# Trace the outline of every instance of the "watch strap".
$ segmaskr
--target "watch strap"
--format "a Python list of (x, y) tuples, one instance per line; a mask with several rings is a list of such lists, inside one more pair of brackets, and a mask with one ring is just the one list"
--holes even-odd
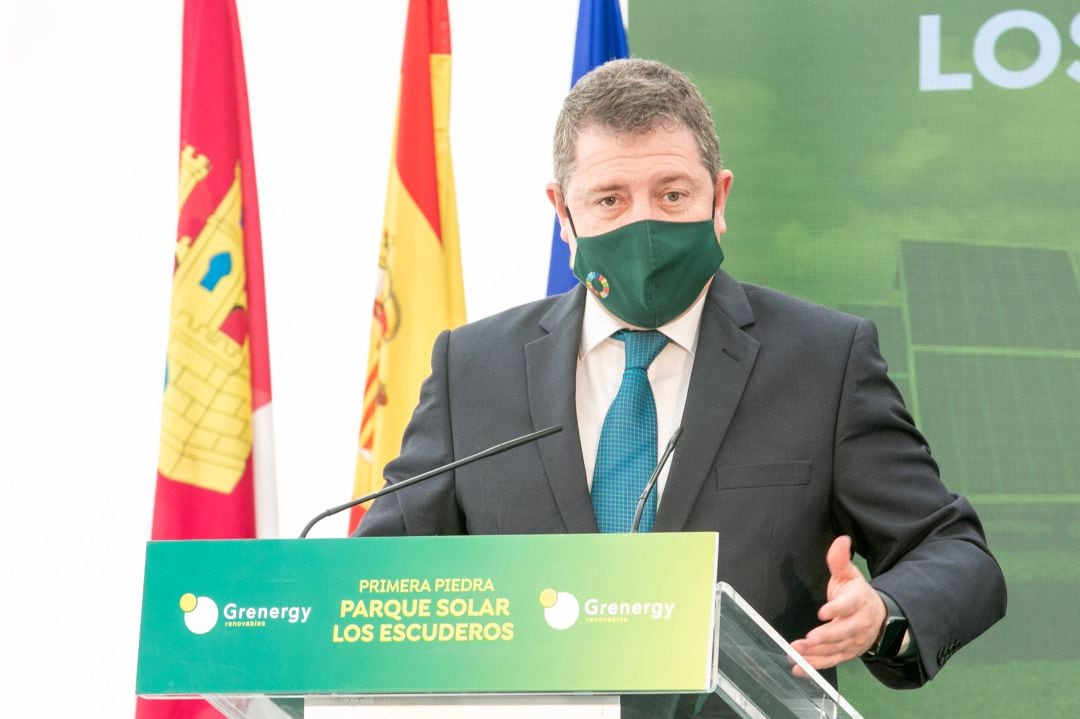
[[(885, 659), (897, 657), (904, 642), (904, 638), (909, 628), (907, 619), (901, 609), (891, 597), (883, 592), (877, 591), (886, 608), (886, 615), (874, 644), (863, 656), (864, 659)], [(911, 641), (906, 649), (911, 650)]]

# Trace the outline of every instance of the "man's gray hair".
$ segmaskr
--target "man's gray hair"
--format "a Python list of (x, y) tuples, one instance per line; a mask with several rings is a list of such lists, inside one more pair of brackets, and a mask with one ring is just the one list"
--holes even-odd
[(555, 179), (564, 193), (575, 166), (577, 137), (585, 128), (594, 127), (618, 137), (646, 134), (660, 126), (671, 127), (686, 126), (697, 142), (702, 162), (713, 180), (722, 168), (716, 132), (711, 113), (703, 95), (686, 75), (660, 62), (640, 59), (621, 59), (607, 62), (584, 75), (575, 85), (565, 99), (556, 124), (553, 155)]

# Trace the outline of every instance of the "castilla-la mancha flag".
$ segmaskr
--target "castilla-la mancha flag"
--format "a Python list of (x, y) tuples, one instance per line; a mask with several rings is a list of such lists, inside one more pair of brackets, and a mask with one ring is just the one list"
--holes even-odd
[[(179, 168), (179, 207), (162, 420), (152, 532), (154, 540), (273, 537), (277, 533), (271, 414), (271, 389), (259, 219), (244, 67), (235, 0), (186, 0), (184, 8), (182, 87)], [(220, 717), (203, 701), (138, 700), (137, 717)]]
[[(379, 281), (374, 305), (363, 403), (354, 498), (383, 487), (383, 467), (399, 453), (402, 435), (419, 397), (419, 387), (430, 371), (430, 352), (438, 332), (463, 324), (465, 317), (456, 207), (448, 131), (451, 63), (449, 18), (446, 0), (409, 0), (398, 105), (382, 237), (379, 254)], [(350, 533), (361, 520), (364, 509), (357, 506), (350, 517)]]

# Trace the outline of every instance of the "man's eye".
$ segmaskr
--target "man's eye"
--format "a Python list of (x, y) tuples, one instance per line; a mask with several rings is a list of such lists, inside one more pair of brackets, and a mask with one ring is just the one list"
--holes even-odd
[(676, 191), (672, 191), (665, 194), (665, 199), (669, 202), (677, 202), (683, 198), (683, 193)]
[(604, 207), (612, 207), (616, 204), (617, 200), (614, 196), (603, 197), (600, 201), (599, 199), (599, 204)]

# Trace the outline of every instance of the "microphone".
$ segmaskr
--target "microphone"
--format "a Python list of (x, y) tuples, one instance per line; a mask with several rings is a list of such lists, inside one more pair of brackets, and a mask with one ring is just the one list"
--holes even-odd
[(484, 458), (490, 457), (561, 431), (562, 425), (555, 425), (499, 444), (477, 453), (455, 461), (394, 484), (388, 484), (379, 490), (326, 510), (309, 521), (298, 538), (305, 538), (312, 527), (321, 520), (357, 505), (380, 497)]
[(631, 528), (628, 533), (637, 533), (645, 505), (649, 495), (655, 486), (662, 470), (673, 451), (682, 431), (681, 425), (673, 433), (648, 482), (638, 500)]

